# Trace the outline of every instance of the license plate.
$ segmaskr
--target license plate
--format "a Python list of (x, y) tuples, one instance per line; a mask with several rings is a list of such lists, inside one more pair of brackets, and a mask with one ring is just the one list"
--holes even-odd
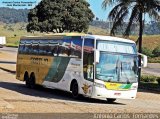
[(114, 93), (114, 95), (119, 96), (122, 94), (120, 93)]

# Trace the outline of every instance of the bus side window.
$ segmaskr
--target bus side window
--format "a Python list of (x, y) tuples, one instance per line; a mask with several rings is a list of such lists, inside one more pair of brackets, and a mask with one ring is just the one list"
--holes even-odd
[(69, 57), (71, 54), (71, 50), (72, 49), (68, 48), (62, 46), (58, 48), (58, 52), (59, 56)]
[(29, 44), (25, 44), (24, 53), (28, 54), (29, 50)]
[(46, 55), (51, 55), (51, 51), (48, 43), (47, 45), (46, 43), (45, 47)]
[(24, 44), (20, 44), (19, 47), (19, 53), (21, 54), (25, 53), (24, 52), (25, 45)]
[(41, 55), (45, 55), (46, 53), (45, 48), (45, 44), (39, 44), (39, 54)]
[(32, 54), (32, 44), (29, 44), (28, 47), (28, 54)]
[(51, 54), (54, 56), (58, 56), (58, 45), (54, 46), (52, 46)]
[(33, 49), (33, 54), (38, 54), (38, 46), (39, 48), (38, 44), (34, 44), (32, 45)]

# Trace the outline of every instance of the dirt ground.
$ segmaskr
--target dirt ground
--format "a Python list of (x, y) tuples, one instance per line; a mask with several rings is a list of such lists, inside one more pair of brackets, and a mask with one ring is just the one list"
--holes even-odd
[[(119, 99), (114, 103), (108, 103), (104, 100), (98, 100), (86, 98), (83, 97), (78, 100), (74, 100), (69, 93), (64, 92), (58, 90), (46, 89), (42, 87), (38, 87), (37, 89), (29, 89), (25, 87), (24, 82), (19, 82), (21, 81), (16, 80), (14, 72), (8, 72), (4, 70), (0, 69), (0, 113), (4, 113), (8, 112), (13, 113), (160, 113), (160, 92), (153, 92), (141, 90), (138, 91), (137, 98), (134, 100), (125, 100)], [(0, 60), (5, 59), (9, 60), (12, 58), (15, 62), (16, 54), (12, 55), (12, 56), (8, 54), (5, 56), (0, 53)], [(0, 64), (0, 67), (2, 67), (15, 71), (15, 64)]]

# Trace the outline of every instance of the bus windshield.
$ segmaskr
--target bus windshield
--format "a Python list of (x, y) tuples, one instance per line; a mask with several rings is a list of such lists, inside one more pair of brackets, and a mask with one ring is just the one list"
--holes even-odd
[(137, 80), (138, 74), (137, 76), (138, 69), (137, 56), (133, 55), (129, 55), (115, 54), (111, 54), (104, 52), (100, 52), (100, 60), (98, 64), (96, 64), (96, 79), (98, 79), (111, 82), (122, 82), (124, 83), (137, 82)]
[[(133, 45), (123, 43), (125, 44), (115, 44), (117, 43), (116, 41), (114, 45), (113, 41), (110, 45), (112, 46), (107, 45), (109, 44), (107, 43), (97, 42), (101, 44), (97, 44), (97, 48), (100, 52), (100, 59), (98, 64), (96, 64), (96, 69), (95, 78), (101, 80), (108, 82), (113, 82), (130, 83), (137, 82), (138, 78), (138, 58), (136, 54), (136, 51), (133, 46), (132, 48)], [(107, 47), (112, 47), (114, 48), (109, 48)], [(119, 50), (120, 49), (122, 50)]]

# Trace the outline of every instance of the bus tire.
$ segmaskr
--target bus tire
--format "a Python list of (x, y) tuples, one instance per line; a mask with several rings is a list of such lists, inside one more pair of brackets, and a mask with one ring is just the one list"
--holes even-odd
[(116, 101), (116, 99), (114, 98), (107, 98), (107, 102), (110, 103), (112, 103)]
[(26, 87), (29, 88), (30, 88), (30, 85), (28, 73), (26, 72), (24, 75), (24, 79)]
[(79, 95), (78, 85), (77, 81), (75, 81), (73, 80), (71, 84), (72, 97), (76, 99), (80, 96)]
[(35, 84), (35, 77), (34, 73), (31, 73), (29, 80), (31, 90), (32, 89), (34, 89), (36, 85)]

